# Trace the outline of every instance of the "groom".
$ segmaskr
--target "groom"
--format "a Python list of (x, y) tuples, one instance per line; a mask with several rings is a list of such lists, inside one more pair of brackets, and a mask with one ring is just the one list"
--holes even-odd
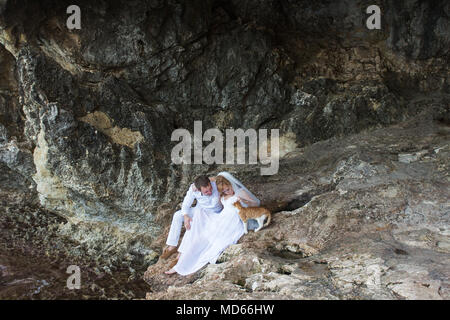
[[(184, 223), (186, 230), (190, 230), (192, 219), (195, 218), (195, 211), (203, 208), (207, 212), (216, 214), (220, 213), (223, 207), (220, 201), (220, 196), (215, 182), (215, 178), (208, 178), (207, 176), (201, 175), (195, 179), (194, 184), (191, 184), (184, 199), (180, 210), (176, 211), (173, 217), (172, 222), (166, 243), (167, 245), (161, 256), (162, 259), (166, 259), (176, 252), (179, 239), (183, 223)], [(191, 206), (195, 198), (197, 202), (195, 207), (191, 208)]]

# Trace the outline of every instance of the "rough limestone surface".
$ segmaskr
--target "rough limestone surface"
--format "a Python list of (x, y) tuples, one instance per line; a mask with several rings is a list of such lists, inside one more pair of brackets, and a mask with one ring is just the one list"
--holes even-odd
[[(449, 1), (381, 0), (382, 28), (374, 31), (366, 28), (368, 0), (317, 1), (201, 0), (77, 1), (82, 13), (81, 30), (66, 28), (68, 0), (4, 0), (0, 4), (0, 189), (27, 195), (31, 204), (62, 218), (52, 232), (84, 246), (90, 255), (121, 264), (126, 259), (151, 265), (160, 254), (171, 218), (193, 178), (199, 174), (213, 175), (225, 169), (237, 175), (275, 213), (273, 227), (242, 239), (242, 263), (230, 260), (211, 268), (220, 268), (192, 284), (192, 291), (210, 276), (232, 274), (231, 263), (250, 268), (222, 283), (230, 294), (242, 294), (246, 297), (278, 293), (281, 286), (287, 296), (332, 298), (361, 297), (447, 297), (445, 259), (448, 248), (446, 215), (447, 129), (449, 122), (449, 25), (450, 5)], [(201, 120), (203, 131), (210, 128), (280, 129), (280, 170), (275, 176), (260, 176), (261, 165), (174, 165), (170, 153), (177, 142), (170, 140), (173, 130), (183, 128), (193, 133), (194, 120)], [(371, 228), (387, 228), (376, 236), (391, 236), (406, 254), (399, 254), (377, 237), (363, 236), (367, 250), (359, 253), (360, 234), (371, 235)], [(294, 279), (298, 257), (283, 257), (286, 250), (304, 258), (319, 256), (305, 265), (312, 270)], [(325, 253), (352, 228), (346, 242), (334, 262)], [(283, 253), (271, 262), (260, 256), (269, 249)], [(414, 118), (419, 129), (394, 127)], [(346, 265), (344, 258), (355, 250), (354, 265)], [(253, 251), (251, 243), (258, 243), (261, 253)], [(312, 285), (295, 292), (306, 280)], [(168, 287), (156, 279), (153, 284), (161, 288)], [(178, 296), (176, 286), (166, 292)], [(416, 256), (406, 245), (422, 252)], [(163, 292), (153, 289), (156, 298)], [(266, 271), (253, 273), (260, 266)], [(16, 205), (5, 200), (4, 206)]]
[[(293, 180), (280, 179), (271, 185), (261, 185), (260, 194), (269, 194), (268, 189), (283, 185), (286, 192), (306, 201), (295, 210), (277, 212), (273, 215), (272, 224), (256, 233), (251, 232), (223, 252), (216, 264), (209, 264), (195, 274), (186, 277), (163, 274), (176, 255), (166, 260), (161, 260), (148, 268), (144, 278), (151, 287), (146, 299), (437, 299), (450, 299), (450, 170), (450, 129), (447, 125), (428, 119), (424, 116), (408, 122), (343, 138), (326, 140), (295, 151), (283, 167)], [(413, 156), (419, 153), (423, 156), (407, 164), (400, 160), (406, 154)], [(306, 192), (314, 196), (305, 197)]]

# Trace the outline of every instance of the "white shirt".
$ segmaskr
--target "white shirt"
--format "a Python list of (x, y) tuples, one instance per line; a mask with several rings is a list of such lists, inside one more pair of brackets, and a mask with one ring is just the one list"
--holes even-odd
[(220, 197), (215, 181), (210, 182), (213, 190), (211, 196), (204, 195), (199, 191), (193, 191), (194, 184), (191, 184), (187, 193), (183, 201), (181, 208), (181, 213), (184, 215), (190, 212), (192, 204), (195, 198), (197, 201), (197, 205), (209, 211), (217, 213), (221, 211), (223, 207), (220, 201)]

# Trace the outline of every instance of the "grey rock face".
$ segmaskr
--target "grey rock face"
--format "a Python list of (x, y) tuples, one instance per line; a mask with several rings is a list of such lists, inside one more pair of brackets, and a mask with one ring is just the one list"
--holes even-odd
[[(281, 153), (288, 160), (280, 169), (279, 176), (290, 178), (289, 155), (294, 157), (298, 149), (319, 141), (398, 123), (432, 107), (434, 118), (448, 124), (449, 74), (448, 2), (440, 0), (433, 5), (416, 1), (381, 1), (383, 20), (381, 31), (365, 29), (366, 9), (370, 1), (344, 1), (333, 3), (326, 1), (173, 1), (77, 2), (82, 11), (82, 30), (67, 30), (66, 25), (68, 1), (1, 1), (0, 6), (0, 160), (31, 185), (42, 206), (67, 218), (68, 222), (60, 231), (77, 240), (91, 242), (93, 247), (114, 248), (118, 254), (132, 249), (148, 256), (168, 223), (160, 208), (169, 204), (174, 209), (195, 176), (200, 173), (213, 174), (223, 169), (235, 171), (246, 181), (270, 183), (257, 176), (253, 167), (192, 165), (177, 166), (171, 163), (170, 152), (175, 143), (170, 141), (171, 133), (178, 128), (185, 128), (192, 132), (194, 120), (203, 120), (203, 128), (280, 128)], [(303, 199), (267, 192), (259, 195), (272, 207), (280, 209), (290, 202), (292, 207), (317, 195), (305, 185)], [(355, 163), (346, 163), (354, 177), (370, 176), (374, 168)], [(333, 188), (338, 179), (322, 185), (323, 191)], [(361, 182), (345, 179), (348, 188), (357, 186)]]

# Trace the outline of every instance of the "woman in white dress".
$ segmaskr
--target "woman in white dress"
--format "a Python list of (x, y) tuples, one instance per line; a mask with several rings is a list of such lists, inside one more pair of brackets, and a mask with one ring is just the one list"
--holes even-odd
[[(172, 274), (176, 272), (182, 275), (186, 275), (194, 273), (208, 263), (215, 263), (222, 252), (229, 246), (236, 243), (244, 233), (244, 226), (238, 214), (238, 210), (232, 205), (237, 201), (241, 201), (242, 206), (259, 206), (260, 202), (257, 198), (234, 177), (227, 172), (220, 172), (216, 178), (216, 184), (221, 196), (221, 201), (223, 205), (223, 209), (221, 213), (210, 217), (207, 220), (202, 211), (196, 212), (189, 235), (184, 237), (179, 249), (181, 254), (177, 263), (172, 269), (166, 272), (166, 274)], [(196, 223), (196, 220), (202, 223)]]

